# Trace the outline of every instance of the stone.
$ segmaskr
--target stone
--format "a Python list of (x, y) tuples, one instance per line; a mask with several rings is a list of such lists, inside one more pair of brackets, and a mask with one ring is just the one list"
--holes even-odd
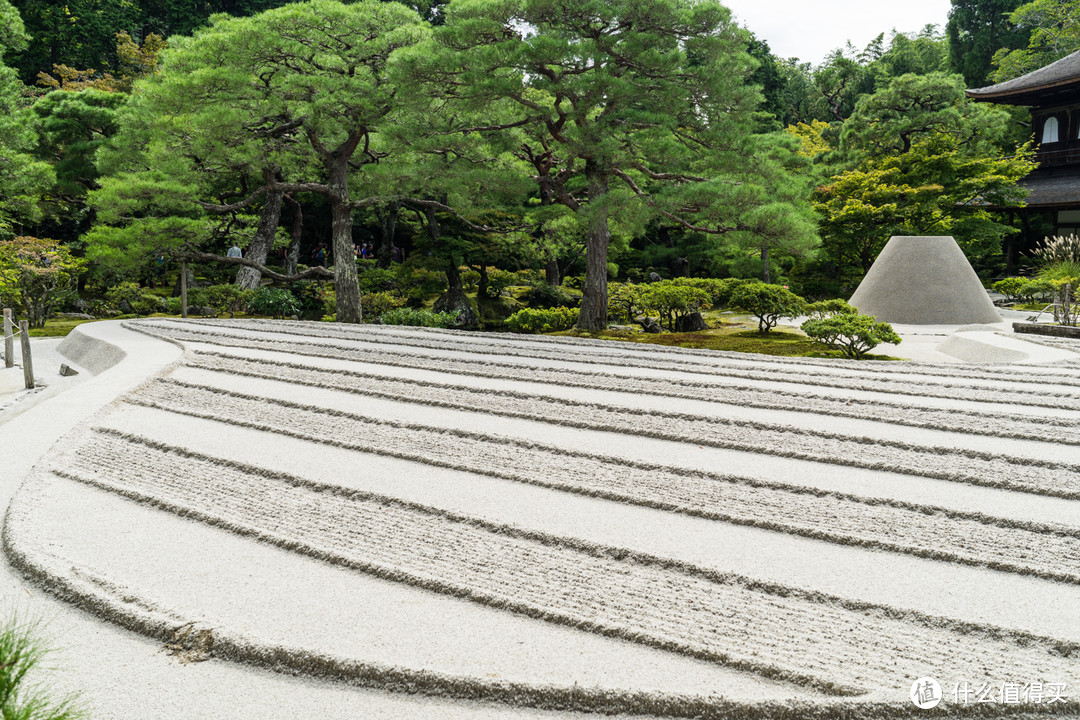
[(649, 282), (652, 283), (661, 282), (662, 278), (658, 273), (654, 272), (650, 272), (648, 276)]
[(71, 376), (75, 376), (80, 373), (66, 364), (61, 364), (59, 374), (65, 377)]
[(641, 326), (644, 332), (648, 333), (657, 334), (662, 332), (662, 329), (657, 319), (648, 317), (640, 317), (635, 318), (635, 322)]
[(709, 329), (707, 325), (700, 312), (693, 312), (676, 318), (674, 325), (675, 332), (695, 332)]

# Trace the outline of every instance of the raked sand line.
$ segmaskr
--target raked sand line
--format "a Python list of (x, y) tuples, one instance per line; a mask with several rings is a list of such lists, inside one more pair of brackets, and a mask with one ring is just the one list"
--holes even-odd
[(620, 549), (519, 530), (371, 494), (313, 483), (299, 478), (106, 433), (90, 436), (54, 473), (116, 492), (141, 502), (362, 571), (585, 630), (607, 634), (845, 695), (867, 688), (905, 689), (917, 677), (896, 667), (931, 669), (936, 676), (1011, 681), (1067, 677), (1079, 648), (1048, 639), (868, 606), (853, 606), (838, 599), (758, 583)]
[[(445, 388), (382, 378), (372, 382), (359, 377), (344, 377), (313, 370), (289, 378), (289, 383), (357, 393), (428, 406), (530, 420), (568, 427), (605, 431), (708, 446), (908, 474), (1071, 499), (1080, 499), (1080, 468), (1071, 464), (1012, 457), (988, 452), (940, 447), (927, 448), (873, 437), (857, 437), (761, 423), (642, 411), (535, 396), (517, 397), (509, 394)], [(157, 385), (169, 386), (156, 392), (160, 397), (183, 387), (199, 387), (201, 383), (175, 379), (162, 379)], [(315, 382), (311, 377), (321, 373), (329, 379)], [(259, 379), (278, 381), (276, 376), (255, 376)]]
[[(775, 382), (819, 388), (823, 387), (876, 393), (1023, 406), (1075, 410), (1080, 402), (1080, 393), (1057, 385), (1041, 386), (1036, 379), (1026, 383), (1017, 383), (1017, 389), (1005, 389), (974, 387), (960, 383), (941, 383), (918, 381), (912, 378), (890, 379), (832, 376), (802, 372), (793, 375), (782, 371), (748, 371), (701, 366), (697, 369), (674, 368), (680, 372), (709, 377)], [(131, 328), (155, 337), (181, 343), (192, 342), (223, 347), (270, 350), (294, 356), (309, 356), (367, 362), (379, 362), (366, 356), (370, 351), (364, 348), (320, 342), (286, 342), (280, 338), (250, 337), (222, 332), (165, 328), (145, 323), (130, 323)], [(663, 369), (642, 363), (620, 361), (615, 354), (595, 364), (611, 369)], [(483, 365), (489, 356), (458, 348), (451, 357)], [(442, 356), (420, 355), (438, 363)], [(394, 353), (403, 359), (400, 364), (408, 364), (405, 353)], [(524, 360), (538, 355), (522, 353)]]
[[(433, 671), (334, 654), (233, 631), (229, 626), (209, 625), (198, 617), (190, 619), (163, 604), (147, 599), (128, 586), (119, 585), (95, 569), (74, 566), (38, 545), (33, 517), (38, 508), (33, 498), (47, 483), (67, 480), (39, 470), (21, 489), (6, 514), (2, 538), (5, 553), (15, 568), (52, 594), (110, 622), (168, 644), (185, 649), (195, 659), (214, 657), (293, 675), (300, 675), (409, 695), (427, 695), (439, 698), (494, 702), (505, 705), (543, 710), (708, 719), (744, 718), (760, 720), (852, 717), (848, 703), (813, 703), (802, 700), (747, 702), (717, 696), (657, 691), (629, 691), (597, 687), (519, 682)], [(910, 706), (877, 702), (860, 704), (872, 718), (906, 718), (913, 716)], [(119, 494), (108, 493), (126, 502), (132, 500)]]
[[(878, 394), (873, 400), (855, 399), (746, 387), (639, 377), (630, 378), (561, 369), (529, 368), (514, 365), (420, 358), (381, 353), (381, 358), (365, 358), (364, 362), (440, 373), (457, 377), (466, 376), (498, 381), (517, 381), (553, 387), (612, 392), (708, 402), (715, 404), (774, 411), (779, 410), (802, 413), (815, 417), (829, 416), (950, 432), (1030, 441), (1045, 438), (1048, 425), (1053, 428), (1053, 444), (1080, 445), (1080, 418), (1046, 417), (1004, 413), (997, 410), (968, 410), (915, 407), (898, 399)], [(303, 371), (300, 377), (320, 369), (311, 364), (209, 351), (192, 350), (187, 366), (211, 369), (220, 368), (232, 373), (252, 373), (251, 367), (260, 367), (263, 374), (284, 374), (291, 370)], [(331, 371), (337, 375), (355, 375), (375, 379), (388, 377), (387, 371), (381, 374), (335, 368)]]
[[(1013, 416), (1014, 424), (1004, 424), (996, 412), (955, 413), (949, 410), (917, 409), (911, 413), (904, 406), (863, 403), (847, 406), (840, 399), (814, 400), (768, 403), (768, 392), (728, 394), (703, 391), (694, 396), (680, 395), (678, 403), (663, 393), (664, 383), (615, 382), (573, 378), (567, 383), (561, 370), (541, 374), (542, 378), (511, 370), (480, 379), (449, 367), (443, 372), (428, 367), (409, 373), (362, 365), (322, 367), (318, 365), (276, 361), (270, 358), (197, 351), (190, 352), (187, 367), (225, 372), (229, 375), (278, 380), (375, 396), (407, 398), (421, 385), (439, 389), (458, 404), (477, 394), (519, 398), (541, 410), (544, 402), (576, 407), (604, 406), (634, 415), (654, 413), (769, 429), (815, 429), (822, 425), (821, 415), (844, 419), (828, 425), (828, 434), (837, 437), (888, 437), (896, 424), (919, 429), (905, 433), (904, 445), (994, 452), (1039, 461), (1051, 456), (1058, 462), (1080, 462), (1080, 422), (1059, 417), (1054, 427), (1054, 444), (1042, 438), (1048, 428), (1031, 418)], [(760, 401), (739, 402), (746, 394)], [(978, 432), (966, 432), (967, 424)]]
[(135, 401), (151, 407), (376, 454), (705, 518), (767, 529), (847, 545), (879, 549), (1072, 583), (1080, 583), (1080, 523), (1073, 527), (1031, 523), (925, 505), (865, 498), (776, 482), (762, 482), (743, 477), (690, 472), (661, 466), (630, 463), (598, 454), (575, 453), (555, 447), (468, 432), (389, 422), (266, 401), (186, 388), (157, 396), (142, 394)]
[[(918, 376), (958, 378), (980, 381), (1016, 381), (1014, 370), (994, 365), (966, 365), (923, 363), (887, 363), (799, 357), (795, 359), (781, 356), (669, 347), (648, 343), (599, 341), (585, 338), (534, 336), (486, 332), (480, 337), (465, 331), (397, 326), (338, 326), (324, 333), (318, 323), (300, 323), (264, 320), (221, 321), (216, 320), (196, 320), (199, 325), (249, 330), (277, 335), (410, 345), (419, 348), (461, 349), (462, 340), (467, 340), (472, 352), (572, 360), (586, 364), (604, 361), (604, 355), (616, 354), (622, 359), (637, 359), (652, 368), (657, 362), (694, 363), (719, 368), (768, 368), (788, 372), (806, 372), (808, 367), (829, 375), (880, 376)], [(1078, 384), (1077, 376), (1063, 368), (1039, 367), (1039, 377), (1051, 382), (1059, 381), (1072, 385)], [(162, 323), (175, 322), (165, 317)]]
[[(768, 369), (786, 373), (804, 373), (812, 367), (820, 374), (847, 376), (924, 376), (938, 382), (943, 378), (959, 378), (981, 382), (1023, 383), (1014, 369), (991, 365), (984, 366), (947, 364), (882, 362), (803, 358), (794, 359), (774, 356), (578, 338), (485, 333), (481, 337), (460, 331), (396, 326), (338, 326), (325, 332), (317, 323), (289, 322), (265, 320), (240, 320), (236, 321), (196, 320), (197, 325), (317, 339), (341, 339), (361, 343), (377, 343), (447, 350), (462, 350), (464, 345), (473, 353), (569, 360), (588, 364), (606, 362), (613, 354), (624, 361), (644, 361), (644, 367), (660, 367), (659, 362), (683, 363), (689, 366), (729, 370), (744, 369)], [(1037, 382), (1080, 386), (1080, 380), (1066, 368), (1040, 367)], [(157, 322), (169, 323), (178, 321), (165, 319)]]

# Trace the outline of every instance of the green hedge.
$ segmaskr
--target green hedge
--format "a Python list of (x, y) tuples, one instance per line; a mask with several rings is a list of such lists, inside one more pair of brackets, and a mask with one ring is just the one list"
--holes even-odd
[(511, 331), (521, 333), (544, 333), (561, 331), (570, 329), (578, 322), (579, 310), (575, 308), (552, 308), (550, 309), (523, 309), (510, 316), (506, 322), (507, 326)]

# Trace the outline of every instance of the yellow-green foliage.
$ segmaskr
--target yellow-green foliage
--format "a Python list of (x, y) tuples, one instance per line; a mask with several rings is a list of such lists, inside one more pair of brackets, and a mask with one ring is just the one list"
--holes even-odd
[(824, 132), (829, 128), (829, 124), (820, 120), (814, 120), (810, 123), (800, 123), (786, 127), (785, 131), (799, 139), (801, 146), (797, 154), (807, 157), (813, 157), (836, 148), (824, 136)]

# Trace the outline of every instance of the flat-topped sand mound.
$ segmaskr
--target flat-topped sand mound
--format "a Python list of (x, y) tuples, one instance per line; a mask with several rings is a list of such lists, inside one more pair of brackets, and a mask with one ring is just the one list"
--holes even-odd
[(9, 509), (3, 540), (10, 562), (47, 590), (111, 621), (161, 640), (188, 661), (213, 657), (360, 686), (517, 708), (677, 717), (902, 717), (921, 713), (907, 698), (916, 678), (935, 677), (953, 711), (969, 709), (950, 692), (955, 685), (1080, 682), (1080, 388), (1075, 364), (1037, 369), (1023, 378), (1007, 367), (796, 360), (577, 340), (268, 321), (145, 320), (126, 326), (184, 346), (182, 361), (120, 399), (70, 436), (24, 484)]
[(1002, 320), (970, 263), (952, 236), (893, 236), (887, 243), (850, 299), (850, 303), (862, 313), (875, 316), (881, 321), (900, 324), (931, 325), (997, 324)]

